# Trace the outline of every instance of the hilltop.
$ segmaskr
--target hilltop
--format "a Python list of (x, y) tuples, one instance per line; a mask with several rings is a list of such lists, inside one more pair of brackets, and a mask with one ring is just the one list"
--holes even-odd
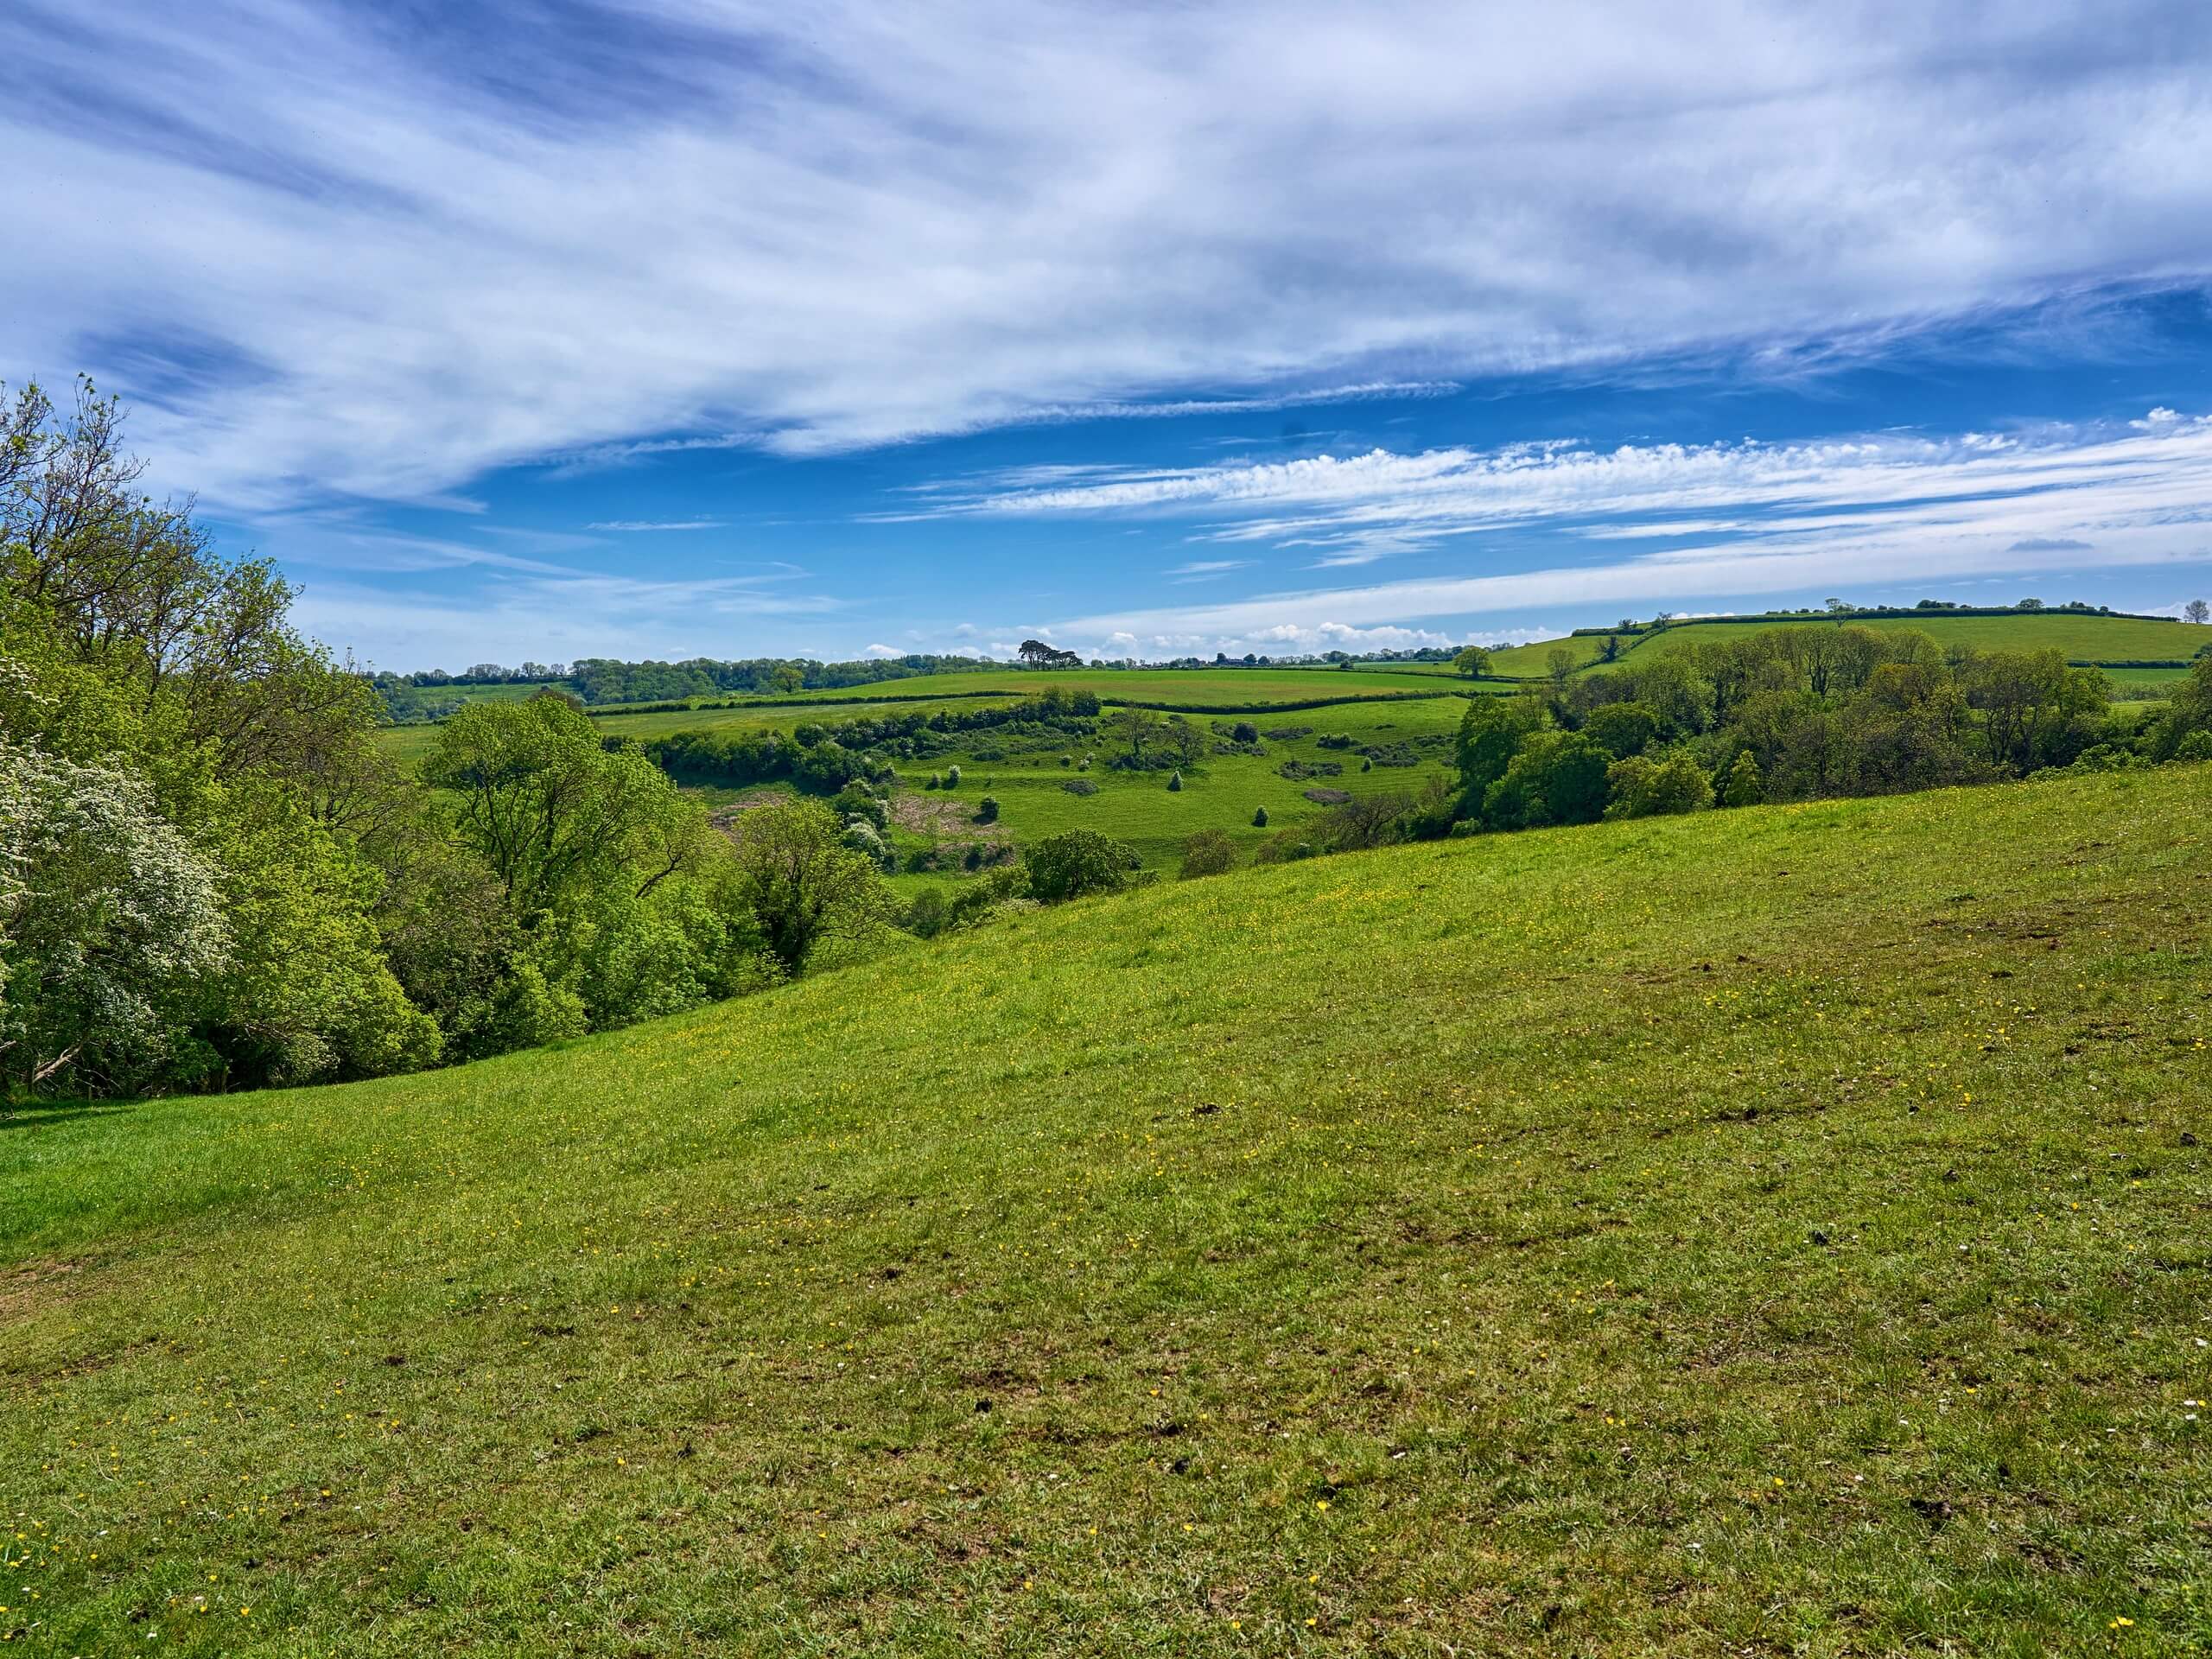
[(2177, 766), (1974, 790), (1657, 819), (1350, 855), (1066, 906), (668, 1020), (450, 1071), (331, 1088), (20, 1113), (0, 1135), (3, 1496), (16, 1530), (3, 1625), (41, 1651), (268, 1652), (1541, 1653), (2197, 1651), (2212, 1633), (2199, 1564), (2212, 1470), (2196, 1403), (2212, 1393), (2206, 1300), (2207, 768)]

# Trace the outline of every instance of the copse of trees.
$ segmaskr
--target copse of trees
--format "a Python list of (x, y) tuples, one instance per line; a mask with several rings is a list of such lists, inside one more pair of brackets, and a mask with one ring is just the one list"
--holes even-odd
[(773, 890), (641, 751), (607, 743), (574, 703), (560, 696), (472, 704), (448, 723), (420, 780), (402, 772), (375, 742), (380, 699), (368, 678), (300, 634), (289, 621), (292, 593), (264, 561), (222, 557), (185, 504), (150, 500), (122, 445), (120, 410), (85, 383), (66, 409), (30, 386), (0, 410), (0, 1089), (12, 1093), (143, 1094), (379, 1075), (603, 1028), (766, 985), (804, 966), (824, 927), (792, 929)]

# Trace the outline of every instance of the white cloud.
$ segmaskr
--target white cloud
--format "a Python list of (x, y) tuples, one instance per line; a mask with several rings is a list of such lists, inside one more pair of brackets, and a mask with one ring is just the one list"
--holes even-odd
[(864, 647), (864, 655), (887, 658), (896, 658), (908, 654), (899, 648), (875, 642)]
[(2158, 0), (1991, 10), (1722, 0), (1663, 8), (1546, 0), (1434, 12), (1246, 1), (1074, 11), (1015, 0), (957, 0), (922, 9), (677, 0), (558, 10), (588, 40), (533, 26), (506, 32), (497, 79), (461, 31), (278, 0), (191, 8), (22, 0), (3, 11), (0, 374), (105, 372), (140, 404), (136, 440), (221, 509), (271, 508), (320, 494), (430, 499), (497, 463), (555, 456), (582, 467), (686, 446), (810, 453), (1021, 421), (1143, 415), (1147, 399), (1271, 410), (1322, 395), (1409, 395), (1448, 378), (1745, 345), (1781, 374), (1852, 351), (1835, 320), (1858, 319), (1872, 336), (2119, 278), (2177, 279), (2212, 268), (2212, 170), (2203, 167), (2208, 41)]
[(601, 521), (589, 524), (587, 528), (593, 531), (626, 533), (687, 531), (722, 528), (724, 520), (699, 518), (671, 521), (622, 520)]
[(2162, 430), (2171, 427), (2183, 419), (2178, 412), (2170, 407), (2160, 406), (2152, 408), (2143, 418), (2130, 421), (2130, 426), (2139, 430)]

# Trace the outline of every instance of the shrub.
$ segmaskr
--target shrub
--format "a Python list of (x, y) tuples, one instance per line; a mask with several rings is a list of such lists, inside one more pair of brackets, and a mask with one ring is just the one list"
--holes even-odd
[(988, 823), (996, 822), (1000, 815), (1000, 804), (995, 797), (986, 795), (979, 800), (976, 818), (977, 823)]
[(1098, 785), (1086, 779), (1078, 778), (1064, 782), (1062, 787), (1065, 791), (1078, 797), (1088, 797), (1099, 793)]
[(949, 767), (944, 777), (944, 786), (948, 789), (957, 789), (961, 782), (962, 774), (960, 766), (957, 764)]
[(1266, 828), (1269, 822), (1268, 810), (1262, 805), (1256, 809), (1251, 821), (1255, 827)]
[(1058, 764), (1064, 768), (1071, 768), (1074, 763), (1072, 754), (1064, 753), (1058, 757)]
[(1363, 773), (1371, 772), (1373, 768), (1374, 763), (1371, 757), (1363, 758), (1360, 770)]
[(1123, 842), (1090, 830), (1077, 830), (1047, 837), (1030, 849), (1027, 858), (1030, 889), (1034, 897), (1047, 903), (1061, 902), (1094, 893), (1116, 891), (1126, 885), (1141, 861), (1134, 849)]
[(1231, 741), (1241, 743), (1257, 743), (1260, 736), (1258, 729), (1253, 722), (1247, 721), (1239, 721), (1232, 726), (1230, 732)]
[(1226, 832), (1217, 829), (1198, 831), (1187, 837), (1184, 844), (1181, 878), (1191, 879), (1223, 874), (1233, 868), (1236, 860), (1234, 842)]
[(905, 930), (922, 938), (933, 938), (944, 928), (950, 906), (942, 891), (935, 887), (929, 887), (918, 893), (909, 906), (904, 919)]
[(925, 786), (927, 790), (939, 790), (944, 786), (943, 776), (939, 773), (932, 772)]
[(2212, 760), (2212, 729), (2199, 729), (2184, 735), (2175, 747), (2173, 759), (2182, 761), (2197, 761)]
[(1687, 752), (1677, 751), (1657, 761), (1639, 753), (1614, 762), (1606, 773), (1611, 797), (1604, 816), (1615, 819), (1685, 813), (1707, 810), (1714, 802), (1711, 779)]
[(1317, 739), (1318, 747), (1327, 749), (1349, 749), (1354, 746), (1354, 740), (1350, 734), (1325, 734)]
[(1180, 792), (1184, 787), (1182, 773), (1179, 769), (1172, 772), (1166, 786), (1168, 792)]

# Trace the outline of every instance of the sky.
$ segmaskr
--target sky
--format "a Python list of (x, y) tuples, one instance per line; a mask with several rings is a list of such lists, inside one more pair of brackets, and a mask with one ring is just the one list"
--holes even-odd
[(124, 397), (157, 488), (193, 495), (226, 548), (276, 560), (311, 632), (380, 669), (617, 658), (1007, 652), (1027, 637), (1110, 658), (1366, 650), (1539, 638), (1615, 619), (1824, 602), (2074, 601), (2166, 613), (2212, 588), (2212, 10), (2194, 0), (1821, 4), (1744, 0), (1343, 8), (1284, 0), (1049, 8), (1008, 0), (772, 7), (748, 0), (12, 3), (0, 11), (0, 381), (93, 379)]

